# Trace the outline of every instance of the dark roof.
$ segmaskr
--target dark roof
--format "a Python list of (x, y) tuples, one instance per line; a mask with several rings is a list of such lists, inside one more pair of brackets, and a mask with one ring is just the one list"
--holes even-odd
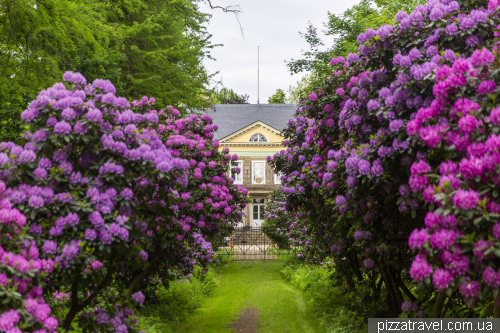
[(280, 131), (284, 129), (297, 108), (296, 104), (218, 104), (212, 106), (211, 110), (205, 112), (213, 118), (213, 122), (219, 126), (218, 130), (215, 134), (215, 138), (221, 139), (257, 121), (260, 121)]

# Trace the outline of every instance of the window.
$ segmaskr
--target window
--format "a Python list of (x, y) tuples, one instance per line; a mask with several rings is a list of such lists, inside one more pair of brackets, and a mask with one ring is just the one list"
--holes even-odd
[(251, 142), (268, 142), (267, 138), (263, 135), (259, 133), (251, 136), (249, 140)]
[(265, 161), (252, 161), (252, 184), (265, 184)]
[[(230, 172), (230, 176), (233, 177), (235, 185), (236, 184), (243, 184), (243, 175), (242, 177), (243, 170), (243, 166), (242, 168), (243, 161), (232, 161), (231, 163)], [(236, 168), (238, 168), (240, 169), (240, 173), (238, 173), (236, 172)]]
[(282, 173), (278, 173), (280, 172), (274, 174), (274, 183), (277, 184), (281, 184), (281, 179)]
[(253, 221), (252, 226), (255, 227), (260, 227), (264, 219), (265, 199), (263, 198), (259, 198), (261, 199), (253, 199)]

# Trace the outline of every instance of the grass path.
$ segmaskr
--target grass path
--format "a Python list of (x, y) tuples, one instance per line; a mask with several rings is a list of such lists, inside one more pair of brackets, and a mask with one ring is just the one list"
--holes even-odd
[(233, 322), (244, 309), (253, 308), (258, 310), (260, 328), (258, 333), (286, 333), (305, 332), (318, 333), (322, 332), (313, 314), (307, 310), (302, 293), (291, 287), (282, 277), (280, 271), (283, 265), (279, 260), (260, 262), (234, 262), (224, 267), (220, 279), (220, 284), (217, 290), (206, 301), (201, 308), (196, 310), (179, 331), (193, 333), (212, 333), (233, 332), (227, 326)]

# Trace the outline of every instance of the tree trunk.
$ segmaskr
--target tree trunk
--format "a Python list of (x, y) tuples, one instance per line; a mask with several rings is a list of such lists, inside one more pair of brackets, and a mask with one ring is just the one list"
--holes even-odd
[(130, 285), (128, 289), (128, 293), (130, 296), (134, 290), (139, 283), (148, 276), (150, 272), (152, 267), (160, 260), (162, 254), (158, 254), (149, 264), (147, 268), (143, 270), (140, 274), (136, 276)]
[(411, 301), (414, 302), (417, 300), (415, 296), (412, 293), (406, 286), (403, 281), (399, 278), (396, 277), (396, 282), (397, 280), (398, 285), (403, 291), (408, 298), (410, 298)]
[(83, 303), (79, 304), (78, 301), (78, 289), (79, 281), (77, 277), (75, 277), (75, 281), (73, 283), (71, 291), (71, 306), (70, 310), (67, 314), (63, 321), (63, 325), (62, 326), (65, 331), (69, 331), (72, 322), (77, 314), (88, 306), (95, 298), (100, 292), (102, 290), (107, 287), (110, 282), (111, 282), (114, 271), (112, 270), (108, 270), (107, 274), (103, 282), (100, 286), (101, 287), (98, 291), (94, 291)]
[(495, 298), (494, 307), (494, 318), (500, 318), (500, 295)]
[(386, 266), (381, 262), (380, 261), (379, 265), (382, 277), (383, 280), (387, 290), (389, 296), (390, 304), (394, 312), (396, 318), (399, 314), (401, 310), (399, 306), (398, 305), (397, 299), (389, 277), (388, 276), (384, 266)]
[(433, 318), (440, 318), (441, 314), (443, 309), (444, 303), (447, 297), (445, 293), (442, 291), (443, 292), (439, 292), (436, 298), (434, 307), (433, 312)]
[(352, 265), (351, 265), (353, 272), (358, 280), (359, 281), (363, 281), (363, 278), (361, 273), (359, 269), (359, 264), (357, 259), (357, 255), (355, 251), (351, 251), (351, 255)]

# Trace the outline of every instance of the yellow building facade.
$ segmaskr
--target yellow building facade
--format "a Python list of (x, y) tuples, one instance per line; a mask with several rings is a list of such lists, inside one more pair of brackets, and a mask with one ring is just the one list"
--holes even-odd
[(267, 157), (279, 152), (284, 149), (283, 138), (281, 131), (295, 112), (296, 106), (292, 104), (266, 104), (260, 105), (245, 104), (241, 105), (213, 105), (211, 111), (207, 113), (214, 119), (214, 123), (219, 127), (216, 136), (220, 143), (219, 151), (227, 147), (231, 154), (238, 154), (238, 160), (233, 162), (231, 169), (240, 168), (241, 174), (231, 173), (236, 183), (244, 186), (248, 190), (251, 203), (246, 208), (240, 226), (259, 227), (264, 220), (264, 209), (268, 193), (281, 186), (281, 180), (267, 162)]

